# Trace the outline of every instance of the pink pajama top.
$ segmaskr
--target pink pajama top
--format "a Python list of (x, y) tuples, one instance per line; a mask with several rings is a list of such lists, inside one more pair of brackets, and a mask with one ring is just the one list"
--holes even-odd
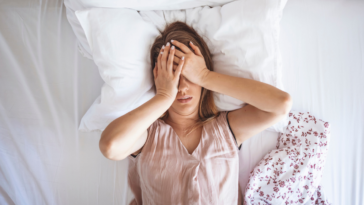
[(202, 134), (199, 145), (190, 155), (171, 126), (167, 124), (161, 119), (157, 119), (148, 129), (148, 137), (141, 153), (137, 155), (129, 155), (128, 183), (135, 197), (130, 204), (142, 204), (147, 205), (151, 204), (166, 205), (178, 204), (201, 205), (209, 204), (210, 205), (236, 205), (238, 202), (238, 175), (239, 167), (238, 152), (242, 146), (238, 147), (235, 137), (231, 130), (227, 117), (228, 111), (222, 111), (218, 117), (203, 126)]

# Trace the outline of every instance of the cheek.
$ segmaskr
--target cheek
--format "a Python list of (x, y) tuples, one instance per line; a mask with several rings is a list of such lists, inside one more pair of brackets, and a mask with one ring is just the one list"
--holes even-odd
[(200, 98), (202, 93), (200, 92), (202, 91), (201, 87), (196, 87), (193, 92), (193, 95), (194, 97), (199, 99)]

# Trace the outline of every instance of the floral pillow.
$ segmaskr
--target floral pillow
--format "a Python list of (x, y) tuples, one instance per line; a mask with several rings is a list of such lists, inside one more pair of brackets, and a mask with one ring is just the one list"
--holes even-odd
[(329, 204), (320, 187), (323, 169), (327, 154), (330, 135), (330, 124), (310, 114), (292, 110), (289, 114), (289, 122), (284, 133), (279, 133), (277, 145), (277, 149), (269, 152), (257, 165), (250, 174), (249, 182), (245, 190), (244, 205), (253, 204)]

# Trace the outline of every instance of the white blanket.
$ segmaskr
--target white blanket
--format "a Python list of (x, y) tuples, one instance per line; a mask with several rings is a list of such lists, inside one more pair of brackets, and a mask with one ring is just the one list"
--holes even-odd
[[(77, 39), (66, 17), (65, 7), (62, 0), (48, 1), (31, 0), (25, 1), (3, 0), (0, 4), (0, 192), (0, 205), (27, 204), (110, 204), (125, 205), (133, 198), (127, 184), (127, 161), (109, 161), (100, 153), (98, 145), (100, 133), (83, 133), (78, 131), (78, 126), (82, 117), (99, 94), (103, 82), (94, 63), (80, 55), (77, 49)], [(293, 110), (308, 111), (319, 118), (330, 122), (332, 126), (330, 146), (325, 164), (322, 180), (322, 189), (333, 204), (363, 204), (364, 164), (363, 144), (364, 140), (364, 113), (363, 48), (364, 5), (363, 1), (289, 0), (282, 16), (280, 42), (283, 67), (283, 83), (294, 99)], [(263, 131), (244, 143), (240, 152), (240, 184), (243, 192), (248, 182), (249, 174), (260, 160), (271, 150), (275, 149), (278, 133)]]

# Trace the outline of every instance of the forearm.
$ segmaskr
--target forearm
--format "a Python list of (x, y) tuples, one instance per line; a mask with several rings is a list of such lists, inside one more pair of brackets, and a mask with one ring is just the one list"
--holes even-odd
[(250, 79), (231, 76), (211, 71), (209, 71), (201, 82), (201, 86), (209, 90), (224, 94), (240, 100), (260, 109), (264, 111), (269, 112), (283, 113), (287, 111), (287, 103), (290, 98), (289, 94), (275, 87), (265, 83), (258, 81)]
[(133, 110), (118, 118), (113, 121), (106, 127), (101, 136), (100, 143), (109, 146), (117, 144), (118, 149), (128, 149), (134, 144), (147, 128), (165, 112), (172, 105), (173, 101), (162, 96), (156, 95), (144, 104)]

